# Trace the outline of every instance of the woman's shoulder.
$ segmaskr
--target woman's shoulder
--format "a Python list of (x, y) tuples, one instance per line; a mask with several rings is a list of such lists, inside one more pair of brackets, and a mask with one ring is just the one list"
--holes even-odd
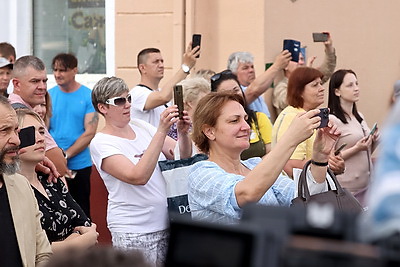
[(142, 130), (147, 131), (147, 132), (152, 134), (153, 133), (157, 130), (157, 128), (149, 123), (143, 120), (135, 118), (132, 118), (129, 124), (130, 124), (131, 128), (132, 128), (135, 130)]

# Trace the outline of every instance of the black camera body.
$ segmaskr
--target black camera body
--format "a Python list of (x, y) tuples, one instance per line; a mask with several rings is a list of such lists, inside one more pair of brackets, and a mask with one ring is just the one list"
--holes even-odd
[(327, 108), (320, 108), (320, 113), (315, 116), (319, 116), (321, 119), (321, 124), (316, 128), (324, 128), (328, 125), (329, 119), (329, 109)]

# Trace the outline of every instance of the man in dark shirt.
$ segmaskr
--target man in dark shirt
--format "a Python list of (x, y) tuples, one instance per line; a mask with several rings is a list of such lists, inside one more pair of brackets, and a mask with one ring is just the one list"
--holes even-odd
[(39, 221), (40, 215), (35, 197), (31, 188), (26, 178), (16, 173), (18, 166), (18, 151), (20, 143), (18, 135), (18, 120), (15, 112), (5, 97), (0, 96), (0, 202), (0, 266), (24, 266), (29, 267), (42, 266), (47, 262), (51, 255), (51, 248), (45, 233), (42, 229)]

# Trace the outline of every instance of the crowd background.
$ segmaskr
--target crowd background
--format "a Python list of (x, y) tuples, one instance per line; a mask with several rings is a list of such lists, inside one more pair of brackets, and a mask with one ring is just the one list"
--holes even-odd
[[(135, 56), (144, 47), (158, 47), (163, 53), (166, 63), (165, 78), (166, 82), (180, 66), (182, 54), (193, 33), (203, 34), (202, 47), (202, 54), (196, 65), (196, 69), (209, 68), (215, 70), (226, 69), (226, 61), (230, 53), (237, 51), (248, 51), (255, 55), (255, 63), (256, 73), (260, 74), (264, 69), (265, 63), (272, 62), (281, 49), (283, 39), (288, 38), (300, 40), (307, 48), (307, 56), (317, 56), (315, 65), (319, 66), (324, 57), (324, 52), (318, 43), (312, 43), (312, 32), (331, 31), (338, 57), (337, 69), (351, 66), (356, 72), (365, 92), (358, 106), (363, 112), (370, 126), (376, 121), (380, 124), (385, 117), (393, 83), (398, 79), (400, 51), (396, 48), (400, 37), (395, 31), (399, 23), (396, 11), (400, 8), (400, 3), (393, 1), (386, 3), (357, 0), (351, 2), (343, 0), (334, 1), (274, 0), (250, 0), (245, 3), (239, 0), (191, 0), (179, 1), (173, 0), (131, 1), (117, 0), (105, 1), (97, 0), (106, 4), (106, 20), (107, 74), (123, 78), (131, 89), (136, 84), (140, 77), (137, 69)], [(0, 19), (1, 25), (5, 25), (0, 34), (0, 39), (15, 44), (18, 57), (32, 53), (32, 42), (30, 38), (33, 25), (29, 22), (31, 15), (30, 0), (2, 1), (4, 10), (9, 10)], [(93, 75), (82, 74), (76, 79), (91, 88), (99, 78), (99, 74)], [(49, 89), (55, 83), (51, 84), (53, 75), (49, 75)]]

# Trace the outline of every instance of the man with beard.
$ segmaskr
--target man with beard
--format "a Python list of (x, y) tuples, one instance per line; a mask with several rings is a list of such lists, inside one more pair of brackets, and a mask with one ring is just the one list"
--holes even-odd
[(50, 245), (40, 223), (40, 215), (36, 200), (30, 185), (26, 178), (16, 173), (18, 166), (18, 151), (20, 143), (18, 135), (18, 120), (15, 112), (5, 97), (0, 96), (0, 202), (0, 266), (44, 266), (52, 254)]

